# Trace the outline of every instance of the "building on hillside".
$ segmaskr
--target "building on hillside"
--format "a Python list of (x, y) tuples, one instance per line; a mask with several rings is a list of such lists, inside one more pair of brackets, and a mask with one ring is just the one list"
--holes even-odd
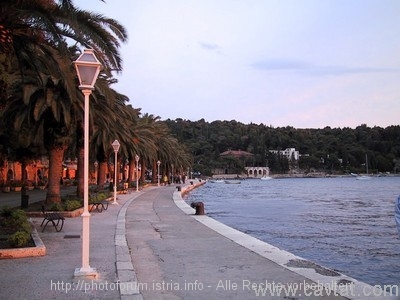
[(225, 157), (230, 156), (234, 157), (238, 159), (245, 158), (249, 158), (254, 156), (254, 154), (244, 151), (240, 150), (228, 150), (220, 154), (220, 156)]
[(293, 161), (298, 161), (300, 156), (299, 151), (296, 151), (295, 148), (287, 148), (284, 150), (269, 150), (270, 152), (275, 154), (279, 154), (285, 157), (290, 161), (295, 160)]
[(239, 175), (243, 175), (243, 166), (247, 166), (246, 165), (250, 159), (251, 161), (254, 155), (254, 154), (246, 151), (240, 150), (228, 150), (220, 154), (220, 158), (225, 159), (223, 160), (227, 162), (225, 168), (220, 168), (212, 170), (213, 175), (217, 175), (219, 176), (232, 174)]
[(260, 178), (264, 176), (269, 176), (270, 172), (269, 171), (269, 167), (245, 167), (247, 177), (250, 178)]

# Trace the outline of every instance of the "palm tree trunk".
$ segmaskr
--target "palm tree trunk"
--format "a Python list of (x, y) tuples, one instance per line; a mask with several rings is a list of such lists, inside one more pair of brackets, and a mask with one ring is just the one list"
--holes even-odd
[(54, 148), (50, 149), (49, 154), (49, 168), (48, 189), (46, 199), (46, 203), (61, 203), (60, 186), (60, 179), (62, 175), (62, 163), (64, 155), (65, 147), (61, 146)]
[(98, 169), (98, 173), (97, 184), (99, 189), (103, 189), (104, 187), (104, 183), (106, 178), (107, 166), (107, 162), (105, 161), (101, 161), (103, 162), (99, 162)]
[(157, 167), (157, 163), (154, 159), (152, 167), (152, 181), (153, 185), (155, 183), (157, 183), (157, 175), (158, 177), (157, 170), (158, 172)]
[(27, 166), (27, 162), (24, 158), (21, 162), (21, 180), (23, 183), (27, 180), (26, 175), (26, 171), (25, 171)]
[(82, 147), (81, 146), (78, 150), (78, 160), (77, 171), (77, 175), (76, 175), (78, 180), (76, 181), (78, 182), (77, 187), (77, 193), (78, 197), (83, 199), (84, 195), (84, 152), (84, 148)]
[(134, 159), (130, 159), (132, 160), (129, 160), (129, 166), (128, 179), (128, 183), (130, 183), (134, 181), (134, 175), (136, 168), (136, 163)]
[(141, 172), (139, 180), (141, 181), (142, 185), (145, 183), (145, 178), (146, 164), (143, 159), (142, 161), (141, 168)]

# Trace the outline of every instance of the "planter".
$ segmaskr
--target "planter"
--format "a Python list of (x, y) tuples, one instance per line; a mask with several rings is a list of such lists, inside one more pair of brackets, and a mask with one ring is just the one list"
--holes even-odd
[(11, 259), (29, 257), (43, 256), (46, 255), (46, 248), (39, 236), (38, 232), (34, 227), (31, 235), (33, 240), (35, 244), (35, 247), (16, 248), (4, 249), (0, 249), (0, 260), (3, 259)]
[(34, 189), (34, 186), (27, 186), (26, 189), (30, 191)]
[(14, 187), (11, 187), (12, 190), (18, 192), (20, 192), (22, 189), (22, 187), (18, 186)]
[(47, 187), (44, 186), (38, 186), (38, 189), (43, 190)]
[(2, 191), (5, 193), (9, 193), (11, 190), (10, 186), (6, 186), (2, 188)]

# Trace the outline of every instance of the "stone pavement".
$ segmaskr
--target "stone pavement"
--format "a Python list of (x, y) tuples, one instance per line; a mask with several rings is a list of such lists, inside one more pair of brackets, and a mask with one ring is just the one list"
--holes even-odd
[[(66, 218), (64, 226), (61, 232), (57, 232), (50, 223), (42, 234), (40, 224), (43, 218), (31, 218), (38, 231), (39, 235), (46, 247), (46, 256), (15, 259), (6, 259), (0, 260), (0, 299), (120, 299), (120, 293), (116, 261), (116, 230), (120, 210), (127, 201), (133, 199), (142, 193), (133, 193), (117, 196), (119, 205), (109, 205), (107, 210), (100, 213), (95, 210), (91, 211), (90, 230), (90, 266), (96, 269), (99, 275), (97, 279), (88, 279), (74, 278), (74, 270), (82, 266), (82, 242), (80, 238), (82, 231), (82, 217)], [(0, 206), (7, 201), (8, 206), (20, 206), (20, 196), (15, 194), (11, 195), (0, 194)], [(35, 197), (30, 197), (31, 202), (44, 200), (44, 191), (40, 197), (40, 193), (34, 193)], [(9, 200), (14, 198), (14, 203)]]
[[(343, 275), (316, 265), (228, 227), (206, 216), (194, 216), (194, 210), (183, 201), (175, 186), (150, 187), (140, 191), (118, 196), (118, 205), (110, 205), (107, 211), (91, 213), (90, 266), (97, 269), (99, 275), (97, 279), (84, 279), (74, 278), (74, 270), (81, 266), (81, 236), (82, 221), (80, 217), (67, 219), (62, 232), (56, 232), (51, 225), (42, 233), (39, 226), (42, 218), (32, 218), (47, 249), (47, 256), (6, 260), (0, 260), (0, 299), (143, 299), (147, 300), (174, 299), (344, 299), (331, 291), (330, 287), (347, 292), (348, 299), (367, 299), (365, 292), (371, 293), (372, 287)], [(192, 188), (200, 182), (195, 181), (193, 185), (182, 186), (182, 190)], [(377, 297), (373, 299), (399, 299), (394, 297)]]
[[(194, 210), (183, 201), (179, 192), (173, 191), (173, 187), (150, 190), (136, 199), (127, 209), (126, 220), (126, 235), (141, 294), (144, 299), (255, 299), (263, 298), (272, 299), (344, 299), (338, 295), (340, 290), (350, 299), (365, 299), (368, 291), (372, 292), (372, 287), (356, 280), (320, 266), (258, 240), (205, 216), (194, 216)], [(398, 299), (393, 297), (375, 297), (382, 299)], [(173, 201), (170, 199), (173, 192)], [(331, 289), (336, 289), (336, 294)]]

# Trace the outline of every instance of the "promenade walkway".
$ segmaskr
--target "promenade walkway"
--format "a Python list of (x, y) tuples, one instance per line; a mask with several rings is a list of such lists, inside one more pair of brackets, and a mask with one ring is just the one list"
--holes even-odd
[[(132, 299), (137, 300), (180, 299), (344, 299), (328, 288), (338, 283), (351, 283), (352, 287), (348, 292), (348, 299), (372, 299), (363, 292), (371, 292), (372, 287), (301, 259), (226, 226), (206, 216), (193, 216), (194, 210), (183, 201), (175, 186), (166, 187), (150, 187), (138, 192), (118, 196), (118, 205), (110, 205), (107, 211), (91, 213), (91, 224), (90, 265), (98, 271), (98, 279), (74, 278), (74, 270), (81, 266), (81, 236), (82, 221), (80, 217), (67, 219), (62, 232), (57, 232), (49, 225), (43, 233), (39, 230), (39, 234), (47, 249), (47, 255), (43, 257), (35, 257), (10, 260), (0, 260), (0, 299)], [(42, 218), (32, 218), (33, 222), (38, 229)], [(399, 299), (394, 297), (375, 297), (374, 299)], [(16, 206), (20, 205), (20, 198), (16, 198)], [(3, 198), (0, 194), (0, 207)], [(191, 186), (182, 186), (183, 190)]]

